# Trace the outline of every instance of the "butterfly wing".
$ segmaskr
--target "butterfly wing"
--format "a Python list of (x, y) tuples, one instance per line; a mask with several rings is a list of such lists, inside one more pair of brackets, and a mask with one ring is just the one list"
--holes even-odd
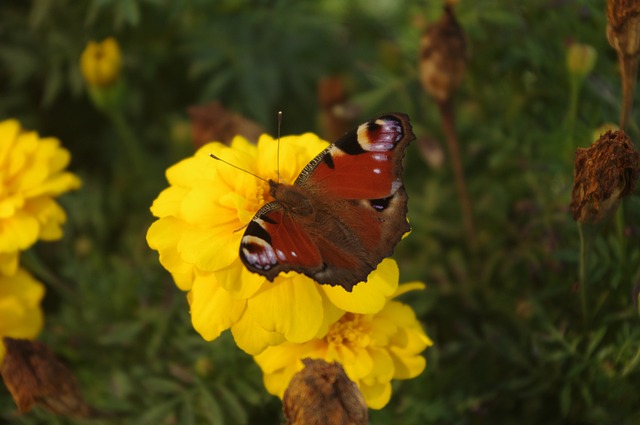
[(405, 149), (409, 142), (415, 139), (408, 116), (400, 113), (384, 114), (348, 132), (341, 138), (318, 155), (305, 167), (296, 180), (295, 185), (319, 187), (330, 196), (342, 199), (382, 199), (390, 196), (402, 187), (402, 161)]
[(319, 281), (334, 282), (347, 287), (365, 279), (383, 258), (390, 256), (403, 235), (411, 229), (406, 219), (407, 209), (407, 195), (402, 184), (402, 161), (406, 145), (415, 138), (407, 115), (398, 113), (383, 115), (361, 125), (348, 133), (320, 154), (306, 167), (295, 183), (321, 192), (320, 198), (330, 200), (329, 213), (350, 232), (350, 236), (340, 238), (337, 245), (325, 240), (329, 247), (319, 249), (323, 258), (327, 256), (325, 252), (339, 250), (341, 257), (353, 257), (356, 265), (345, 268), (327, 261), (327, 267), (316, 274), (313, 278)]
[[(242, 260), (249, 269), (272, 280), (282, 271), (299, 271), (320, 283), (343, 286), (348, 292), (359, 282), (363, 281), (382, 259), (392, 254), (397, 243), (410, 228), (406, 219), (407, 197), (401, 178), (404, 149), (414, 137), (408, 117), (404, 114), (392, 113), (374, 119), (345, 134), (342, 138), (315, 157), (303, 170), (292, 187), (272, 182), (272, 194), (283, 203), (273, 202), (263, 206), (248, 226), (242, 239), (240, 253)], [(294, 202), (287, 201), (295, 195), (308, 201), (314, 213), (310, 215), (295, 213)]]
[(316, 270), (322, 268), (322, 259), (319, 251), (310, 234), (295, 220), (293, 216), (285, 211), (279, 203), (271, 202), (262, 207), (256, 214), (248, 226), (241, 241), (240, 254), (241, 259), (248, 269), (256, 273), (262, 274), (272, 281), (281, 271), (298, 270)]

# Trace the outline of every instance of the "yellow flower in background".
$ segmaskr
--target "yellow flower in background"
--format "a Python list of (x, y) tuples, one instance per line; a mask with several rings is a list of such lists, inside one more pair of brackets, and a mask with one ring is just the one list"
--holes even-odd
[[(300, 344), (289, 342), (267, 348), (254, 358), (263, 371), (265, 386), (269, 392), (282, 398), (292, 376), (303, 368), (302, 359), (309, 358), (341, 363), (348, 377), (359, 386), (369, 408), (380, 409), (387, 404), (391, 396), (391, 379), (411, 379), (421, 374), (426, 365), (426, 359), (419, 354), (432, 344), (418, 322), (412, 309), (408, 306), (397, 301), (390, 300), (380, 312), (373, 314), (364, 314), (346, 313), (336, 322), (330, 326), (327, 333), (322, 337)], [(397, 295), (415, 289), (424, 289), (423, 283), (401, 284)]]
[[(264, 134), (256, 146), (237, 136), (229, 147), (217, 142), (205, 145), (194, 155), (169, 168), (166, 175), (171, 187), (164, 190), (153, 203), (151, 211), (159, 219), (152, 224), (147, 234), (148, 245), (159, 252), (161, 263), (172, 275), (178, 287), (188, 293), (194, 328), (207, 340), (215, 340), (225, 329), (230, 329), (239, 347), (251, 354), (258, 354), (267, 347), (289, 341), (300, 343), (323, 335), (330, 324), (346, 312), (366, 314), (379, 312), (398, 287), (398, 271), (396, 263), (389, 259), (384, 260), (365, 282), (357, 285), (350, 294), (342, 288), (318, 284), (306, 276), (293, 272), (282, 274), (272, 283), (262, 276), (248, 271), (239, 258), (240, 242), (246, 226), (263, 204), (272, 200), (267, 183), (208, 156), (211, 153), (263, 178), (277, 180), (277, 142)], [(280, 181), (292, 184), (305, 165), (329, 144), (313, 134), (283, 137), (280, 142)]]
[(44, 286), (23, 269), (18, 269), (13, 276), (0, 276), (0, 365), (5, 355), (5, 348), (2, 342), (2, 337), (8, 337), (24, 339), (31, 339), (36, 337), (42, 328), (43, 324), (43, 314), (40, 304), (45, 292)]
[(40, 138), (36, 132), (23, 132), (17, 120), (0, 121), (0, 274), (13, 274), (18, 266), (18, 252), (27, 249), (38, 240), (56, 240), (62, 236), (61, 225), (66, 221), (66, 213), (53, 198), (67, 191), (80, 187), (81, 183), (80, 179), (72, 173), (64, 171), (70, 159), (70, 153), (60, 146), (60, 142), (54, 138)]
[(91, 86), (104, 87), (113, 84), (117, 79), (119, 75), (121, 67), (121, 54), (119, 46), (117, 42), (112, 36), (101, 42), (89, 41), (81, 56), (80, 65), (82, 74), (86, 82)]
[(567, 60), (567, 68), (570, 74), (579, 78), (584, 78), (593, 70), (597, 57), (597, 51), (590, 45), (582, 43), (573, 43), (568, 47), (566, 62)]

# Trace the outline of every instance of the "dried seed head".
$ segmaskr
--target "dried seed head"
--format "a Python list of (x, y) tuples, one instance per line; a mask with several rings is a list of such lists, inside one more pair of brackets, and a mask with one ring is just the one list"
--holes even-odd
[(80, 418), (99, 417), (101, 414), (85, 403), (75, 376), (64, 364), (59, 361), (47, 346), (39, 342), (5, 337), (3, 341), (7, 350), (5, 359), (0, 370), (3, 380), (13, 397), (21, 413), (26, 413), (36, 404), (56, 414)]
[(440, 20), (426, 29), (420, 40), (420, 50), (419, 69), (420, 79), (425, 91), (433, 97), (438, 102), (448, 101), (462, 82), (466, 66), (466, 43), (464, 33), (455, 16), (452, 7), (447, 4), (444, 8), (444, 13)]
[(620, 127), (624, 129), (630, 119), (639, 63), (640, 45), (640, 2), (636, 0), (607, 0), (607, 38), (612, 47), (617, 50), (622, 80), (622, 87), (623, 97), (620, 120)]
[(259, 125), (248, 119), (225, 108), (219, 102), (215, 101), (208, 104), (188, 107), (188, 111), (191, 121), (191, 128), (192, 140), (195, 147), (198, 148), (209, 142), (216, 141), (229, 145), (235, 136), (240, 135), (251, 142), (256, 143), (261, 134), (265, 132)]
[(620, 53), (629, 56), (634, 56), (640, 54), (640, 2), (637, 0), (607, 0), (607, 16), (608, 20), (607, 27), (607, 38), (612, 47)]
[(288, 425), (368, 425), (368, 410), (364, 399), (356, 384), (347, 377), (340, 363), (328, 363), (322, 360), (307, 359), (302, 360), (306, 368), (293, 376), (283, 398), (283, 409)]
[(347, 132), (353, 125), (353, 121), (358, 115), (358, 109), (349, 100), (345, 78), (338, 75), (322, 77), (318, 83), (317, 92), (317, 97), (320, 108), (320, 113), (319, 120), (321, 125), (323, 136), (328, 140), (336, 140)]
[(620, 199), (632, 193), (640, 173), (640, 153), (634, 149), (633, 144), (629, 138), (621, 129), (614, 132), (608, 131), (587, 149), (579, 148), (576, 152), (571, 208), (574, 220), (582, 222), (598, 222), (610, 216), (616, 209)]

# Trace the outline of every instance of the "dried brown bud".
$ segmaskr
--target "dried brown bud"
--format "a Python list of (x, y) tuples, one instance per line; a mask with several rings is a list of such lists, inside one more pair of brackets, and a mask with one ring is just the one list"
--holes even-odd
[(441, 169), (445, 160), (445, 154), (439, 142), (434, 138), (430, 136), (422, 136), (417, 139), (416, 142), (422, 157), (429, 166), (435, 169)]
[(293, 376), (283, 398), (283, 409), (288, 425), (368, 425), (368, 411), (363, 397), (356, 384), (349, 380), (340, 364), (336, 363), (328, 363), (322, 360), (302, 359), (305, 368)]
[(76, 378), (68, 368), (58, 360), (48, 347), (39, 342), (5, 337), (3, 341), (6, 347), (6, 356), (0, 370), (4, 383), (11, 393), (20, 413), (27, 413), (35, 404), (43, 407), (56, 414), (80, 418), (86, 418), (100, 416), (97, 412), (84, 402)]
[(607, 0), (607, 38), (612, 47), (625, 55), (638, 55), (640, 52), (640, 2), (637, 0)]
[(317, 92), (320, 109), (320, 123), (324, 137), (329, 140), (336, 140), (343, 135), (352, 127), (354, 119), (358, 117), (358, 111), (356, 107), (349, 102), (345, 85), (344, 78), (340, 76), (329, 76), (321, 79), (318, 84)]
[(607, 0), (607, 38), (612, 47), (618, 52), (622, 82), (623, 99), (621, 111), (620, 128), (626, 128), (631, 112), (638, 68), (640, 49), (640, 2), (636, 0)]
[(588, 148), (579, 148), (576, 152), (574, 175), (574, 183), (570, 208), (574, 219), (581, 222), (597, 222), (611, 215), (615, 210), (621, 198), (632, 193), (640, 173), (640, 153), (634, 149), (633, 143), (622, 129), (614, 132), (608, 131)]
[(444, 14), (438, 22), (427, 28), (420, 41), (420, 52), (419, 69), (420, 79), (425, 91), (433, 97), (438, 102), (445, 102), (452, 98), (454, 92), (462, 82), (466, 66), (466, 43), (464, 33), (455, 16), (451, 6), (447, 4), (444, 8)]
[(259, 136), (265, 132), (259, 125), (248, 119), (240, 115), (233, 113), (221, 106), (219, 102), (213, 102), (209, 104), (198, 106), (192, 106), (187, 109), (192, 123), (192, 137), (194, 145), (197, 148), (209, 142), (218, 141), (228, 145), (237, 134), (254, 143), (258, 140)]

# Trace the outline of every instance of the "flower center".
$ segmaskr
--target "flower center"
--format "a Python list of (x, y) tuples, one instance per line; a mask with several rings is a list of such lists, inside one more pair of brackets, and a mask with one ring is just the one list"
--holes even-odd
[(364, 320), (364, 316), (359, 314), (350, 313), (346, 313), (339, 321), (332, 325), (325, 338), (329, 345), (339, 346), (342, 345), (353, 347), (366, 347), (370, 341), (368, 321)]

